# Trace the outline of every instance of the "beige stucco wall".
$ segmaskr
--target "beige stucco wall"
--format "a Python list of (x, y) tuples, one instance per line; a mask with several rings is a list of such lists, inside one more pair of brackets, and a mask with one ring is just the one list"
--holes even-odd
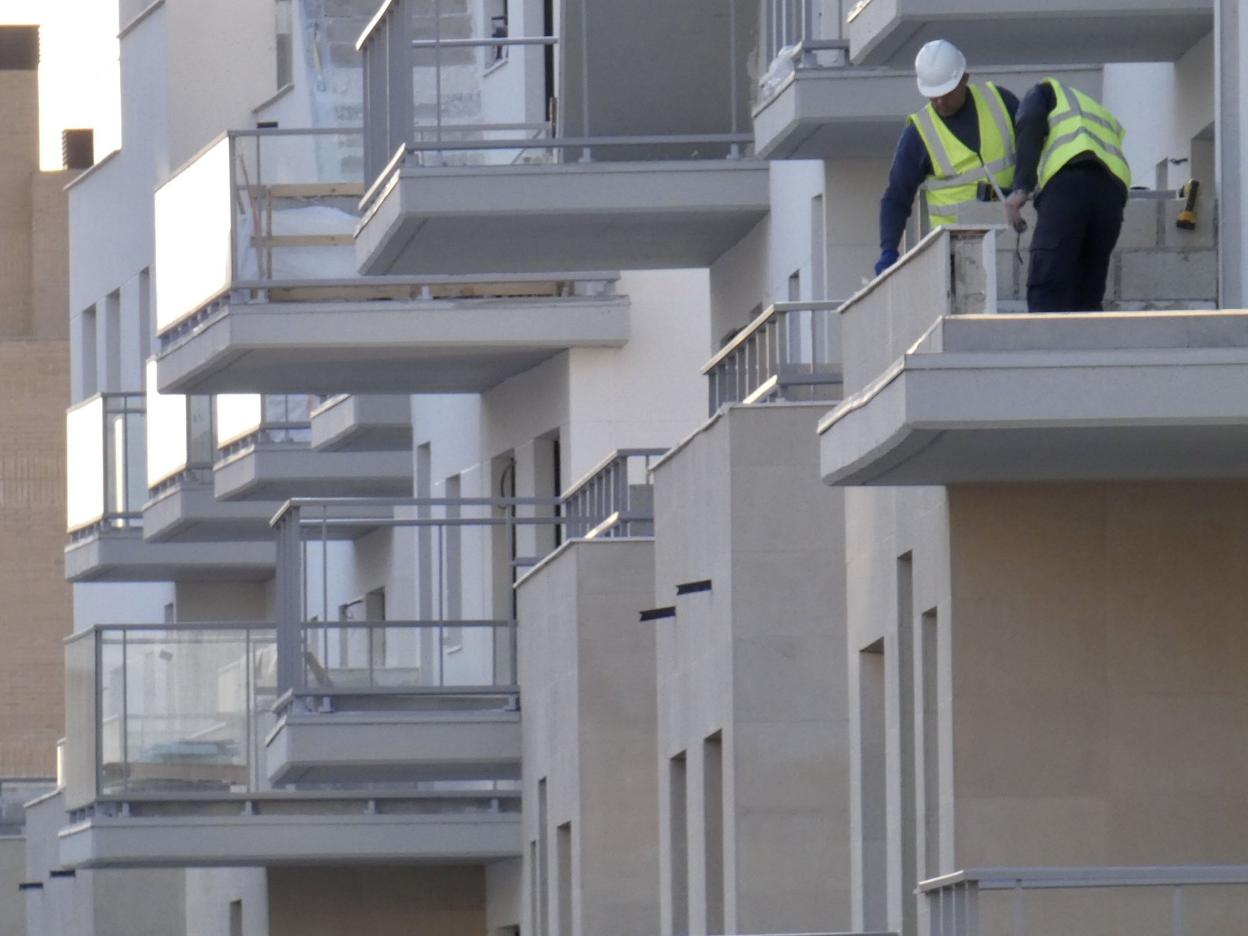
[(486, 932), (484, 870), (480, 867), (320, 867), (316, 868), (273, 868), (269, 870), (269, 936), (340, 936), (344, 933), (366, 933), (370, 936), (461, 936)]
[(960, 865), (1235, 863), (1243, 860), (1248, 820), (1242, 785), (1248, 769), (1248, 632), (1243, 625), (1248, 604), (1248, 483), (1196, 483), (954, 488), (949, 501), (953, 594), (953, 689), (956, 861)]
[[(849, 927), (848, 727), (846, 717), (842, 494), (818, 483), (816, 425), (822, 406), (732, 407), (704, 427), (655, 470), (656, 540), (655, 604), (676, 606), (676, 617), (657, 622), (662, 933), (843, 931)], [(683, 927), (673, 867), (681, 858), (673, 834), (672, 759), (684, 752), (688, 930)], [(713, 734), (721, 735), (723, 854), (707, 843), (704, 753)], [(710, 578), (712, 589), (676, 597), (676, 585)], [(722, 875), (722, 930), (714, 912), (717, 875)]]
[[(524, 708), (524, 795), (526, 931), (591, 936), (620, 936), (657, 932), (657, 780), (655, 770), (655, 666), (653, 625), (638, 622), (638, 612), (650, 606), (654, 593), (654, 544), (648, 540), (604, 540), (570, 543), (518, 585), (520, 683)], [(561, 881), (558, 827), (569, 823), (570, 867)], [(536, 922), (532, 896), (546, 887), (546, 926)], [(547, 880), (533, 868), (532, 857), (545, 841)], [(538, 788), (546, 781), (546, 829), (542, 833)], [(570, 906), (572, 919), (561, 923), (559, 914)]]
[(68, 401), (68, 345), (62, 341), (0, 340), (0, 429), (5, 443), (0, 448), (0, 606), (7, 610), (0, 617), (0, 684), (5, 690), (5, 704), (0, 707), (0, 776), (53, 776), (55, 772), (55, 742), (64, 732), (62, 639), (71, 629), (71, 593), (63, 572), (65, 513), (65, 447), (64, 414)]
[(18, 884), (25, 880), (25, 841), (19, 836), (0, 836), (0, 933), (9, 934), (25, 934), (25, 908), (26, 896), (24, 892), (18, 890)]

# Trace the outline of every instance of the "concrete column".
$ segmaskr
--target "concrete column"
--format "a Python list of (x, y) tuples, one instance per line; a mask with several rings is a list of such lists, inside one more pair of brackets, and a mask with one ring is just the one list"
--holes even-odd
[(1216, 165), (1220, 225), (1219, 278), (1219, 302), (1222, 308), (1242, 308), (1245, 300), (1245, 268), (1248, 262), (1245, 252), (1248, 241), (1248, 213), (1244, 208), (1245, 184), (1248, 179), (1248, 148), (1244, 136), (1248, 121), (1248, 99), (1242, 93), (1243, 69), (1240, 56), (1248, 50), (1248, 21), (1240, 7), (1240, 0), (1218, 0), (1215, 6), (1215, 76), (1217, 144)]

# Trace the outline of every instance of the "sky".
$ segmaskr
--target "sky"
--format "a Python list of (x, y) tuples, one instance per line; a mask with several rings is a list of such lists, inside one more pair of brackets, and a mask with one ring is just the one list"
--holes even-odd
[(97, 160), (120, 145), (117, 31), (117, 0), (0, 0), (0, 24), (37, 24), (41, 26), (40, 102), (41, 162), (44, 169), (55, 169), (61, 166), (61, 130), (65, 128), (95, 128), (95, 153)]

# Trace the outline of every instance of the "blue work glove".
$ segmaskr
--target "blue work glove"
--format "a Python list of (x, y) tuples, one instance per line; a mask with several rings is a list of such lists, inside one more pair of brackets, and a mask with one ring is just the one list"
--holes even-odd
[(875, 275), (878, 276), (897, 262), (899, 255), (896, 250), (884, 250), (874, 266)]

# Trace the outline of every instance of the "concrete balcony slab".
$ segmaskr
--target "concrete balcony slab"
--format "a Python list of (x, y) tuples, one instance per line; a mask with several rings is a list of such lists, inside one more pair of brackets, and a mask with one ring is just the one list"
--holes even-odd
[(70, 543), (65, 550), (65, 575), (69, 582), (218, 581), (265, 581), (273, 576), (276, 551), (273, 542), (198, 542), (156, 543), (143, 540), (141, 529), (125, 531), (111, 531), (83, 537)]
[(518, 794), (509, 792), (423, 793), (346, 798), (282, 792), (217, 799), (150, 798), (119, 803), (106, 811), (97, 803), (92, 815), (59, 831), (60, 861), (65, 868), (94, 869), (115, 868), (295, 865), (336, 865), (362, 863), (446, 863), (481, 864), (521, 855), (521, 832)]
[(821, 471), (826, 483), (841, 485), (941, 485), (988, 482), (1214, 479), (1248, 476), (1248, 312), (1170, 312), (1073, 315), (944, 316), (918, 344), (836, 408), (821, 423)]
[(339, 394), (328, 399), (311, 413), (311, 448), (320, 451), (412, 451), (411, 402), (408, 395)]
[(184, 478), (164, 486), (144, 507), (144, 534), (147, 541), (162, 543), (209, 543), (223, 541), (257, 541), (270, 547), (268, 555), (272, 555), (274, 534), (268, 522), (280, 506), (280, 501), (253, 500), (238, 502), (230, 502), (216, 499), (211, 480), (195, 480)]
[(718, 159), (428, 168), (413, 167), (398, 169), (363, 220), (356, 234), (356, 263), (364, 274), (496, 273), (599, 269), (661, 269), (707, 267), (738, 241), (769, 212), (769, 170), (765, 161)]
[(288, 713), (269, 736), (266, 746), (266, 762), (270, 781), (276, 784), (306, 783), (400, 782), (420, 780), (490, 780), (519, 778), (522, 743), (519, 711), (446, 709), (318, 713)]
[(910, 67), (919, 48), (930, 39), (945, 38), (959, 46), (971, 62), (1015, 62), (1021, 64), (1055, 64), (1079, 62), (1124, 62), (1175, 61), (1213, 28), (1213, 0), (1021, 0), (944, 0), (934, 7), (932, 0), (862, 0), (847, 14), (847, 31), (852, 62), (901, 68)]
[(222, 302), (198, 326), (164, 342), (156, 364), (161, 392), (362, 393), (385, 394), (479, 392), (572, 347), (620, 347), (629, 339), (628, 299), (620, 296), (551, 296), (395, 300)]
[(273, 510), (289, 497), (313, 497), (360, 496), (393, 497), (410, 496), (412, 492), (412, 461), (409, 451), (341, 451), (327, 452), (317, 451), (299, 443), (276, 443), (247, 447), (217, 463), (213, 472), (213, 492), (219, 501), (252, 501), (277, 502)]
[[(848, 159), (886, 156), (894, 148), (905, 119), (924, 104), (916, 89), (912, 67), (903, 69), (839, 66), (799, 68), (754, 111), (754, 133), (758, 155), (773, 159)], [(991, 81), (1021, 96), (1036, 82), (1051, 75), (1099, 99), (1102, 88), (1102, 69), (1090, 66), (975, 69), (975, 81)]]

